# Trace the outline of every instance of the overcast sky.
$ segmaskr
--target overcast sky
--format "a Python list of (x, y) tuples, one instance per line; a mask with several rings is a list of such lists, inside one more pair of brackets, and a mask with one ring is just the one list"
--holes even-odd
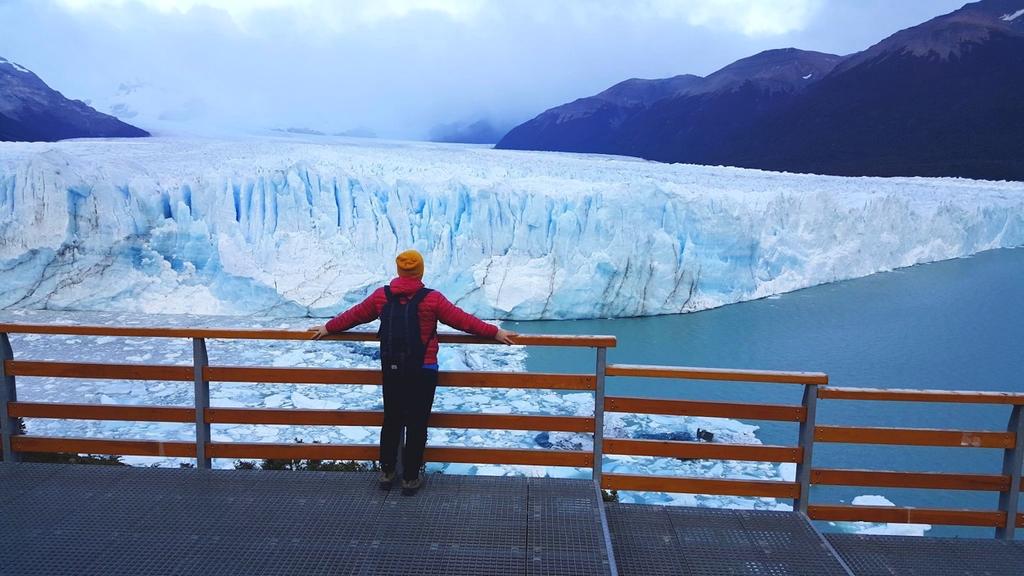
[(300, 127), (332, 132), (364, 128), (386, 137), (421, 138), (436, 124), (488, 118), (503, 124), (519, 123), (550, 107), (594, 93), (629, 77), (656, 78), (685, 73), (707, 74), (735, 60), (765, 49), (791, 47), (842, 54), (859, 51), (896, 31), (961, 7), (962, 0), (0, 0), (0, 55), (29, 68), (68, 97), (86, 100), (104, 112), (115, 105), (134, 124), (234, 126), (258, 129)]

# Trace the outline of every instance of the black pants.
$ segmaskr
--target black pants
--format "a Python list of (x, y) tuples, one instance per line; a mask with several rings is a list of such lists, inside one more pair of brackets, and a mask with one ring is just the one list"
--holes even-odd
[(380, 436), (380, 464), (383, 471), (392, 472), (396, 467), (401, 429), (406, 429), (405, 446), (402, 455), (403, 480), (412, 480), (417, 478), (422, 464), (427, 435), (427, 425), (438, 381), (438, 370), (425, 369), (419, 368), (400, 374), (394, 374), (384, 371), (383, 386), (384, 420)]

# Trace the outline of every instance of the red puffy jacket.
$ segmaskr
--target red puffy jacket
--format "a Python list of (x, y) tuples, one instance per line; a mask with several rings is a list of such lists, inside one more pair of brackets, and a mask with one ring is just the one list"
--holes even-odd
[[(498, 330), (496, 326), (484, 322), (454, 305), (438, 291), (431, 291), (421, 302), (418, 309), (421, 339), (426, 345), (424, 365), (437, 364), (438, 340), (436, 334), (437, 321), (464, 332), (487, 338), (494, 338)], [(330, 332), (341, 332), (362, 324), (378, 319), (387, 300), (383, 287), (376, 290), (363, 301), (328, 321), (325, 328)], [(405, 302), (424, 286), (421, 280), (410, 278), (397, 277), (390, 282), (391, 292)]]

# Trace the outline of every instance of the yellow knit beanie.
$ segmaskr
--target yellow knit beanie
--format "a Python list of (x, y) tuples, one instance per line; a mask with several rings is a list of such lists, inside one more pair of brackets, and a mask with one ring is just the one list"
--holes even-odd
[(420, 279), (424, 273), (424, 263), (422, 255), (417, 250), (408, 250), (403, 252), (396, 257), (397, 273), (399, 277), (404, 277)]

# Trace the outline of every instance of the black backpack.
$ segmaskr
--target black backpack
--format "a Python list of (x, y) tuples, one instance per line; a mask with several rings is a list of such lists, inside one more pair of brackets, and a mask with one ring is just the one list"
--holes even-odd
[(381, 348), (381, 361), (383, 373), (397, 375), (408, 374), (415, 370), (422, 368), (426, 349), (421, 337), (418, 309), (420, 303), (432, 290), (422, 287), (404, 304), (391, 291), (387, 285), (384, 289), (387, 300), (381, 312), (378, 336)]

